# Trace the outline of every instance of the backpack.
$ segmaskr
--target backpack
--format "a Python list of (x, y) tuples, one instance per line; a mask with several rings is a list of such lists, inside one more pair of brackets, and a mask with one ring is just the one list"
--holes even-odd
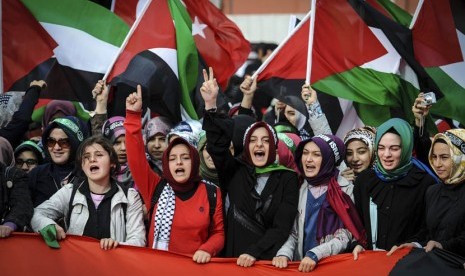
[[(70, 224), (70, 219), (72, 211), (74, 207), (73, 203), (75, 195), (77, 191), (84, 181), (80, 182), (82, 183), (73, 183), (72, 182), (73, 186), (69, 203), (68, 212), (67, 216), (65, 218), (65, 231), (67, 231)], [(123, 212), (124, 216), (124, 221), (126, 225), (126, 223), (127, 203), (121, 203), (122, 205)], [(117, 184), (120, 188), (121, 187), (126, 197), (127, 197), (129, 187), (127, 187), (123, 185)]]
[(0, 189), (4, 190), (3, 191), (2, 194), (3, 198), (2, 201), (4, 206), (4, 210), (3, 214), (0, 214), (0, 223), (3, 219), (5, 215), (9, 212), (10, 208), (9, 204), (10, 192), (14, 184), (13, 180), (14, 178), (12, 167), (5, 167), (5, 169), (4, 170), (0, 172), (2, 175), (1, 174), (2, 181)]
[[(217, 200), (217, 195), (216, 191), (217, 187), (216, 185), (205, 180), (200, 181), (205, 185), (207, 191), (207, 195), (209, 204), (209, 211), (210, 221), (212, 221), (214, 213), (215, 213)], [(168, 183), (165, 179), (162, 179), (158, 184), (156, 187), (154, 192), (152, 196), (149, 213), (149, 219), (154, 216), (153, 215), (154, 208), (164, 188)]]

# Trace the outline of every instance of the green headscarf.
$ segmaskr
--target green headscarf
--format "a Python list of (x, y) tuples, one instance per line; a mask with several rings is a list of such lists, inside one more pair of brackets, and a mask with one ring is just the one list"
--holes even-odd
[[(376, 132), (375, 141), (376, 162), (375, 167), (376, 174), (382, 179), (386, 181), (391, 181), (399, 178), (405, 176), (409, 172), (413, 165), (412, 162), (413, 138), (413, 131), (410, 125), (405, 120), (397, 118), (393, 118), (380, 125)], [(401, 155), (399, 165), (393, 170), (388, 171), (384, 169), (380, 162), (379, 157), (377, 151), (379, 143), (383, 135), (391, 130), (395, 130), (399, 135), (401, 139)]]
[(216, 169), (212, 169), (208, 168), (205, 162), (202, 151), (206, 145), (207, 141), (206, 136), (204, 132), (202, 132), (200, 138), (198, 146), (198, 150), (200, 159), (200, 174), (203, 179), (213, 183), (213, 184), (218, 185), (219, 181), (219, 178)]

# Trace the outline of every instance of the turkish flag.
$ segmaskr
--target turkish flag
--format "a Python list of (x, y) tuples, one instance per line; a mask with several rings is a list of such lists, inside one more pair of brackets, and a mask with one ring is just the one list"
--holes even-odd
[(219, 84), (222, 88), (226, 88), (228, 80), (247, 59), (250, 52), (250, 44), (244, 37), (241, 31), (234, 22), (230, 20), (215, 6), (208, 0), (184, 0), (188, 12), (192, 20), (192, 27), (194, 39), (199, 53), (208, 65), (214, 68), (215, 76)]

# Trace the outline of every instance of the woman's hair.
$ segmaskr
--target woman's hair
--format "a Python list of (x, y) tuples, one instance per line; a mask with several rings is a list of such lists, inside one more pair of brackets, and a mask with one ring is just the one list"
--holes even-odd
[(76, 171), (81, 175), (79, 176), (84, 176), (83, 172), (82, 167), (83, 156), (87, 147), (91, 146), (93, 144), (99, 144), (109, 155), (110, 160), (110, 164), (114, 165), (110, 172), (112, 178), (115, 174), (115, 172), (119, 170), (119, 166), (118, 157), (116, 152), (113, 147), (112, 143), (107, 139), (101, 135), (95, 135), (88, 138), (81, 143), (77, 151), (76, 158)]

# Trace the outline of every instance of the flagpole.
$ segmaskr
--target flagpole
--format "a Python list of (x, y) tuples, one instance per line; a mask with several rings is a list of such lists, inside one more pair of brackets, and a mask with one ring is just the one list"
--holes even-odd
[(310, 19), (309, 37), (308, 44), (307, 59), (306, 78), (305, 82), (306, 84), (310, 84), (310, 80), (312, 68), (312, 54), (314, 35), (315, 16), (316, 12), (316, 0), (312, 0), (311, 4)]
[(152, 1), (153, 0), (148, 0), (144, 7), (143, 8), (140, 14), (136, 19), (128, 33), (119, 49), (118, 53), (115, 56), (113, 60), (110, 64), (103, 78), (104, 83), (105, 82), (119, 57), (124, 50), (128, 42), (135, 30), (139, 24), (146, 11), (150, 5)]
[(421, 0), (419, 1), (414, 14), (410, 24), (409, 29), (412, 29), (414, 25), (415, 24), (418, 17), (419, 13), (421, 10), (422, 6), (424, 2), (424, 0)]
[(310, 15), (310, 11), (294, 29), (292, 32), (287, 35), (287, 36), (278, 46), (262, 64), (255, 72), (252, 76), (252, 79), (256, 79), (259, 73), (261, 73), (268, 65), (279, 52), (293, 35), (304, 25), (308, 19)]

